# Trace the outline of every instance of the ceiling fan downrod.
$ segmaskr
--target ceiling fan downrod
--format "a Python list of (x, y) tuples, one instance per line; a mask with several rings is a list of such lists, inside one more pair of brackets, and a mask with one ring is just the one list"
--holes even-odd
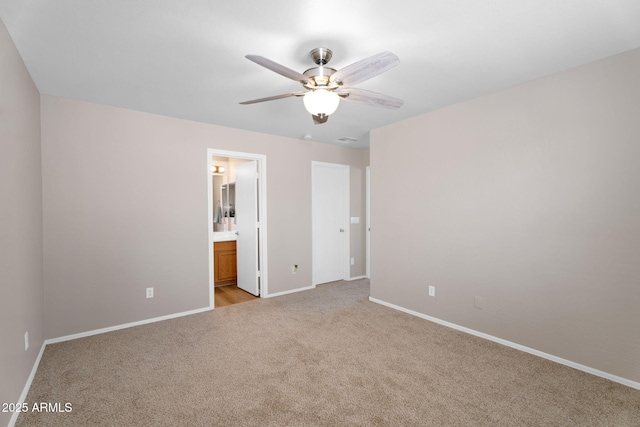
[[(317, 67), (311, 68), (302, 73), (310, 79), (304, 86), (308, 89), (311, 90), (318, 88), (328, 88), (330, 85), (329, 78), (336, 70), (325, 65), (329, 62), (332, 57), (332, 51), (327, 48), (320, 47), (314, 49), (309, 53), (309, 57), (314, 61)], [(338, 85), (332, 85), (331, 89), (335, 89)]]

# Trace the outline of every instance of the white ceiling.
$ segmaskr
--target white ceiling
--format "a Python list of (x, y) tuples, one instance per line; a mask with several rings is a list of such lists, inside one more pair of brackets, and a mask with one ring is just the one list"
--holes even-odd
[[(294, 138), (309, 136), (315, 141), (339, 145), (338, 138), (349, 137), (359, 140), (345, 145), (367, 149), (370, 130), (387, 124), (632, 49), (640, 46), (640, 0), (327, 0), (243, 0), (115, 0), (103, 1), (69, 0), (0, 0), (0, 14), (41, 93)], [(334, 53), (330, 65), (337, 69), (382, 51), (392, 51), (402, 60), (399, 66), (357, 86), (405, 100), (404, 106), (397, 111), (344, 102), (324, 125), (315, 125), (298, 97), (251, 105), (239, 105), (240, 101), (298, 91), (301, 86), (244, 58), (246, 54), (258, 54), (301, 72), (314, 65), (307, 55), (315, 47), (329, 47)]]

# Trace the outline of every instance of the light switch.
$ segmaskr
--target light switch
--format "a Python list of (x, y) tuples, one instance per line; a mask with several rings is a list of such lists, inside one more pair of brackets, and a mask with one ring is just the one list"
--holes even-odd
[(358, 217), (351, 217), (351, 224), (356, 224), (360, 223), (360, 218)]
[(474, 307), (480, 309), (482, 309), (484, 306), (484, 300), (482, 297), (476, 296), (475, 295), (474, 302)]

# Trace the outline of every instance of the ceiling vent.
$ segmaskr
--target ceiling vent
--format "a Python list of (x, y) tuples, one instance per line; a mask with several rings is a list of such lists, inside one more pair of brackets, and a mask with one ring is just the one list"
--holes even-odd
[(355, 142), (358, 141), (358, 140), (354, 138), (344, 136), (336, 140), (345, 143)]

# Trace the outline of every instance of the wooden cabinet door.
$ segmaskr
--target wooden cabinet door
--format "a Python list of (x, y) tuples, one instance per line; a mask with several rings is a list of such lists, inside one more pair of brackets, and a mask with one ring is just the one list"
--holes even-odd
[(232, 284), (236, 284), (237, 278), (236, 244), (235, 241), (227, 241), (223, 242), (214, 242), (214, 285), (216, 286)]

